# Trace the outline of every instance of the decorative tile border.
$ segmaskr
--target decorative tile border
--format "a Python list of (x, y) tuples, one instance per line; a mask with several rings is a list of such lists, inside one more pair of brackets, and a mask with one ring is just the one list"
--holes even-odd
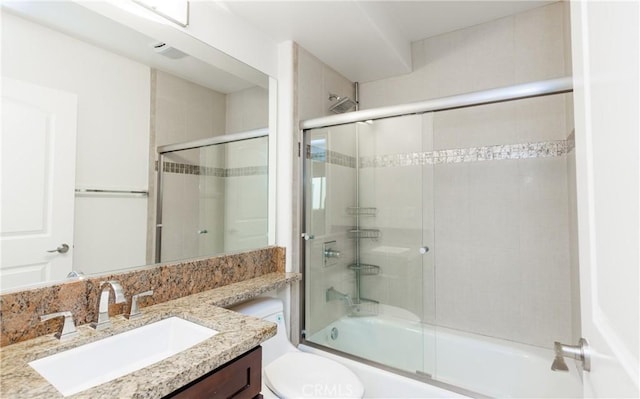
[(266, 175), (268, 172), (268, 166), (254, 166), (235, 168), (219, 168), (171, 162), (163, 162), (163, 172), (170, 173), (196, 175), (223, 177), (234, 177), (258, 175)]
[(256, 175), (268, 175), (268, 166), (264, 166), (251, 166), (247, 167), (233, 168), (225, 169), (225, 177), (251, 176)]
[(360, 168), (379, 167), (417, 166), (452, 163), (474, 162), (496, 160), (506, 160), (553, 157), (565, 155), (572, 150), (574, 145), (573, 140), (560, 140), (556, 141), (476, 147), (459, 149), (439, 150), (428, 152), (424, 152), (393, 154), (365, 157), (360, 158)]
[[(456, 149), (439, 150), (428, 152), (405, 153), (360, 157), (359, 162), (359, 168), (382, 167), (418, 166), (451, 163), (476, 162), (482, 161), (555, 157), (565, 155), (571, 151), (576, 143), (571, 135), (567, 140), (563, 140), (518, 144), (497, 145)], [(311, 160), (353, 168), (356, 168), (356, 157), (317, 147), (307, 146), (306, 157)]]

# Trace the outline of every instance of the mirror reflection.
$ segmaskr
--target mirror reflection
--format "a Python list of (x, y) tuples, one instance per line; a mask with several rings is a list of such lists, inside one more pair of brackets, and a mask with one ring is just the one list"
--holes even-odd
[[(178, 259), (266, 246), (268, 181), (267, 176), (268, 141), (266, 128), (242, 134), (246, 139), (220, 143), (198, 143), (160, 147), (160, 162), (162, 172), (159, 187), (159, 201), (156, 254), (156, 261), (160, 262), (169, 259)], [(237, 135), (222, 137), (234, 140)]]
[[(0, 285), (3, 290), (63, 279), (72, 271), (95, 275), (155, 263), (267, 246), (267, 174), (268, 78), (249, 81), (237, 77), (233, 70), (223, 69), (202, 61), (202, 54), (188, 54), (175, 45), (160, 42), (73, 3), (2, 3), (2, 199)], [(191, 143), (220, 137), (224, 139), (194, 148)], [(164, 183), (161, 196), (157, 195), (159, 183)], [(159, 149), (168, 149), (161, 160)], [(181, 146), (190, 149), (172, 150)]]

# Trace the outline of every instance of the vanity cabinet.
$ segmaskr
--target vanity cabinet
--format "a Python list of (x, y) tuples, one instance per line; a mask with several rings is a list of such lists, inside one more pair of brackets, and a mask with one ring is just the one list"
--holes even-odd
[(261, 370), (262, 348), (259, 346), (223, 365), (185, 386), (164, 397), (163, 399), (226, 399), (230, 398), (239, 399), (247, 399), (262, 398), (261, 392)]

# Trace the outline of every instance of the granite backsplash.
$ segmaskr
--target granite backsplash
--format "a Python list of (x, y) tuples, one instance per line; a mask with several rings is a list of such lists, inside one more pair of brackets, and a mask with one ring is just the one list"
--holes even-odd
[(0, 346), (4, 346), (60, 331), (62, 318), (41, 323), (39, 319), (40, 315), (63, 311), (72, 311), (76, 325), (81, 325), (97, 320), (97, 310), (100, 281), (116, 280), (121, 284), (128, 302), (124, 304), (114, 304), (111, 294), (109, 312), (111, 316), (128, 312), (132, 295), (148, 290), (154, 290), (153, 296), (141, 297), (139, 302), (142, 307), (160, 303), (261, 276), (268, 273), (285, 271), (285, 249), (280, 247), (270, 247), (262, 249), (181, 262), (174, 262), (138, 270), (87, 278), (82, 280), (62, 283), (39, 288), (0, 294)]

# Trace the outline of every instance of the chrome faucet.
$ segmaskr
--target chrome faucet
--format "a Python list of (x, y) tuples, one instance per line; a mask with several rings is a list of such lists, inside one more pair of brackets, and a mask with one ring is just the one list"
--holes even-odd
[(554, 342), (554, 348), (555, 356), (551, 368), (554, 371), (569, 371), (568, 367), (565, 361), (565, 358), (570, 358), (582, 363), (581, 364), (584, 371), (590, 371), (590, 352), (588, 343), (585, 338), (580, 338), (578, 345), (566, 345), (559, 342)]
[(115, 303), (125, 303), (126, 301), (121, 285), (116, 281), (100, 282), (101, 293), (99, 301), (98, 318), (97, 323), (92, 323), (91, 326), (97, 330), (102, 330), (111, 326), (111, 323), (109, 319), (108, 309), (110, 292), (112, 287), (115, 297)]
[(54, 334), (58, 339), (63, 340), (76, 336), (78, 333), (74, 322), (72, 313), (69, 311), (63, 311), (40, 316), (40, 320), (43, 322), (55, 318), (60, 317), (64, 317), (64, 322), (61, 332)]
[(326, 290), (325, 297), (326, 302), (328, 302), (332, 300), (342, 300), (348, 305), (346, 306), (352, 307), (354, 304), (351, 298), (348, 294), (344, 294), (338, 291), (333, 287), (331, 287)]

